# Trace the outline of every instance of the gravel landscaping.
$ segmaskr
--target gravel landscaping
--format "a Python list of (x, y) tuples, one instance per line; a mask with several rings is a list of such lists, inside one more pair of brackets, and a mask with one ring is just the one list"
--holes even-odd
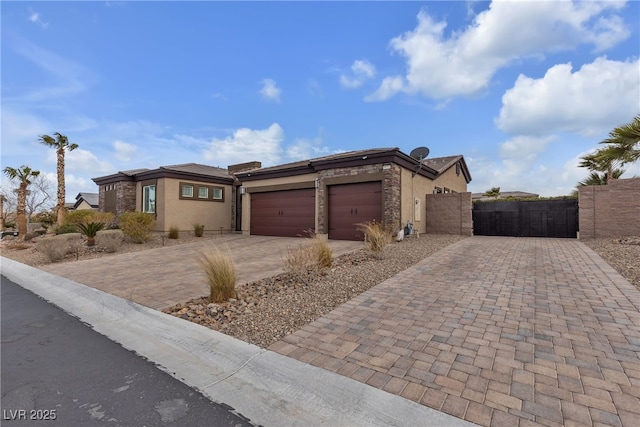
[[(303, 284), (284, 273), (267, 279), (238, 286), (237, 297), (226, 303), (218, 304), (209, 303), (205, 296), (178, 304), (162, 311), (211, 328), (264, 348), (322, 316), (352, 298), (443, 248), (464, 238), (460, 236), (442, 235), (421, 235), (420, 238), (411, 238), (399, 243), (392, 243), (383, 259), (378, 259), (364, 249), (336, 258), (332, 267), (324, 271), (308, 283)], [(640, 290), (640, 238), (614, 239), (609, 238), (582, 241), (601, 256), (615, 269)], [(35, 267), (48, 263), (46, 258), (35, 250), (34, 244), (3, 241), (0, 247), (1, 255)], [(178, 239), (168, 239), (157, 234), (146, 244), (124, 243), (117, 253), (124, 253), (186, 243), (202, 239), (186, 233)], [(83, 248), (78, 252), (68, 256), (61, 262), (112, 256), (98, 248)]]

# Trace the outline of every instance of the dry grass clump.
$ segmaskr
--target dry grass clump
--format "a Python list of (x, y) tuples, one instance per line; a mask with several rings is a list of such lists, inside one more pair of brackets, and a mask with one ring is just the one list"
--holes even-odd
[(179, 228), (176, 226), (171, 226), (169, 229), (168, 238), (171, 239), (178, 239), (179, 237)]
[(319, 273), (324, 268), (330, 268), (333, 263), (333, 251), (326, 240), (316, 236), (312, 238), (313, 242), (310, 244), (303, 244), (293, 248), (288, 248), (287, 253), (283, 261), (283, 268), (285, 272), (290, 275), (296, 280), (308, 285)]
[(96, 245), (103, 248), (105, 252), (110, 253), (116, 253), (122, 244), (124, 239), (124, 235), (122, 231), (118, 229), (113, 230), (102, 230), (97, 233), (96, 238)]
[(210, 302), (221, 303), (237, 296), (235, 289), (236, 279), (236, 269), (232, 258), (228, 255), (221, 252), (217, 247), (213, 247), (210, 252), (203, 252), (197, 261), (208, 280), (208, 285), (210, 290), (210, 294), (209, 298)]
[(137, 212), (125, 212), (118, 217), (118, 225), (125, 235), (134, 243), (144, 243), (149, 240), (156, 223), (154, 215), (149, 213)]
[(365, 239), (365, 246), (376, 258), (381, 259), (384, 257), (385, 248), (392, 242), (392, 232), (381, 224), (374, 220), (370, 222), (358, 225), (360, 230), (364, 233)]

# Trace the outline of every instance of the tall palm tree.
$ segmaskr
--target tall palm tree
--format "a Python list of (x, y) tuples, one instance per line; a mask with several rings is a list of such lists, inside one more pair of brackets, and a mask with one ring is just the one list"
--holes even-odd
[(582, 157), (579, 166), (587, 168), (591, 171), (591, 174), (587, 180), (594, 183), (584, 185), (605, 185), (609, 183), (609, 179), (618, 179), (625, 171), (619, 167), (625, 163), (623, 161), (609, 156), (603, 156), (602, 151), (604, 149), (599, 149), (592, 153)]
[(57, 160), (57, 181), (58, 185), (57, 192), (57, 199), (58, 199), (56, 208), (57, 214), (57, 221), (58, 225), (62, 225), (64, 223), (66, 215), (65, 200), (65, 151), (72, 151), (79, 147), (74, 143), (69, 143), (68, 139), (66, 136), (57, 132), (53, 134), (55, 138), (48, 135), (41, 135), (39, 138), (39, 142), (52, 148), (56, 148)]
[(614, 169), (610, 172), (606, 172), (604, 173), (596, 171), (592, 171), (588, 177), (585, 180), (578, 183), (578, 187), (579, 186), (606, 185), (609, 178), (618, 179), (625, 171), (621, 169)]
[(24, 239), (26, 235), (27, 231), (26, 204), (26, 199), (29, 185), (31, 184), (31, 179), (37, 177), (40, 173), (40, 171), (34, 170), (27, 166), (23, 165), (18, 169), (11, 167), (4, 167), (4, 173), (11, 179), (18, 179), (19, 183), (18, 192), (17, 208), (16, 211), (18, 226), (19, 239)]

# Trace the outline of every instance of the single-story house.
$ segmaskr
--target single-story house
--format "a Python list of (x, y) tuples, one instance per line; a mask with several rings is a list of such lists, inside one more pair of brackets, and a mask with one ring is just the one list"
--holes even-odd
[(152, 170), (144, 169), (120, 172), (116, 174), (92, 179), (99, 187), (100, 210), (118, 214), (127, 210), (135, 210), (156, 213), (158, 231), (167, 231), (173, 225), (185, 230), (197, 222), (205, 225), (205, 230), (237, 231), (245, 234), (283, 236), (302, 236), (312, 232), (330, 239), (349, 240), (363, 239), (357, 225), (374, 220), (398, 230), (410, 221), (416, 231), (426, 233), (426, 194), (466, 192), (471, 176), (462, 155), (419, 160), (402, 152), (397, 148), (380, 148), (341, 153), (318, 158), (263, 168), (258, 161), (230, 166), (226, 169), (196, 164), (166, 166)]
[(94, 193), (80, 192), (76, 197), (76, 201), (73, 205), (72, 210), (99, 210), (99, 197), (98, 193)]

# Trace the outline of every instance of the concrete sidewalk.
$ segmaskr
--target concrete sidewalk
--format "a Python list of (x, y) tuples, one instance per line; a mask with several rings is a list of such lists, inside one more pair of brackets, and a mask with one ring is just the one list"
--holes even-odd
[(226, 403), (254, 422), (265, 425), (336, 426), (467, 426), (472, 424), (360, 382), (243, 342), (209, 329), (146, 307), (5, 258), (1, 258), (3, 276), (33, 292), (89, 325), (96, 331), (153, 362), (176, 378), (201, 392), (213, 401)]

